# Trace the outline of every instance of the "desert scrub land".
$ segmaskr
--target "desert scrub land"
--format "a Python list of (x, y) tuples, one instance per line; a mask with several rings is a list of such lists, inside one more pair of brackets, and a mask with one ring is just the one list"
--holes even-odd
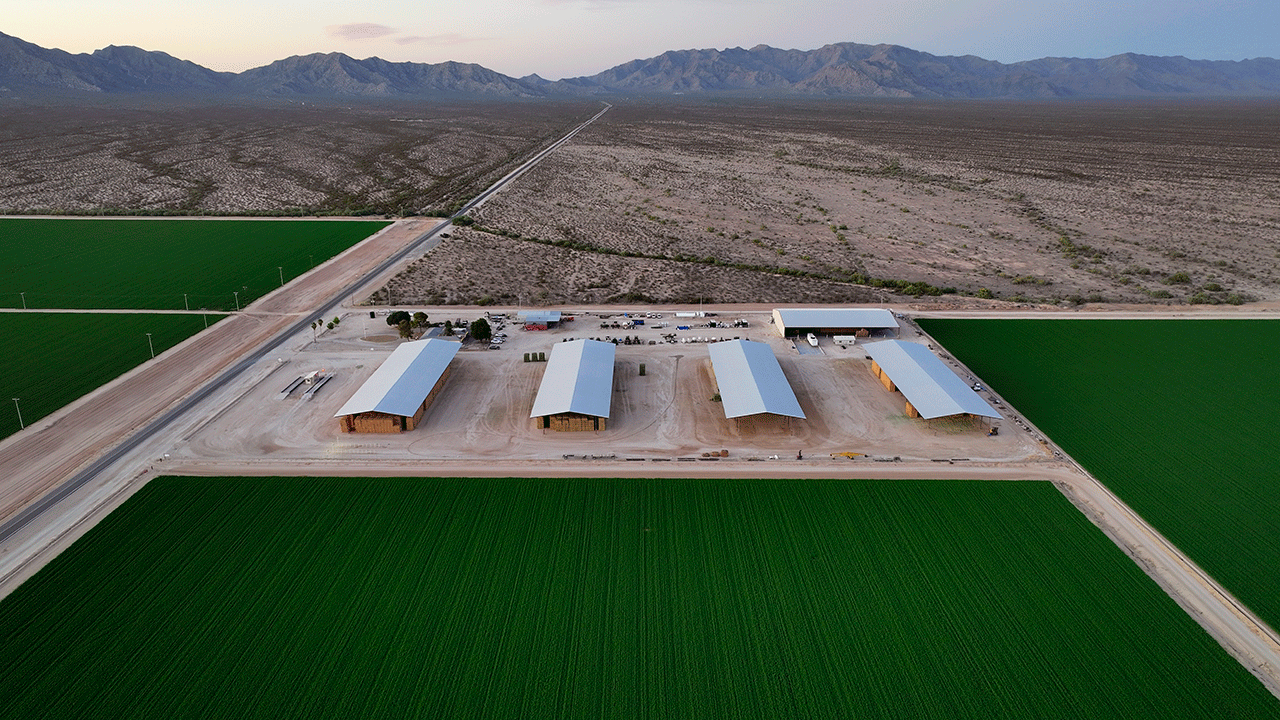
[[(553, 243), (593, 254), (666, 259), (691, 265), (690, 278), (719, 263), (766, 275), (765, 286), (778, 282), (778, 271), (838, 282), (893, 281), (911, 295), (944, 291), (1032, 302), (1236, 303), (1280, 297), (1280, 135), (1280, 104), (1270, 101), (1170, 102), (698, 101), (619, 101), (607, 115), (474, 214), (478, 227), (521, 242), (489, 242), (480, 259), (501, 282), (474, 275), (467, 295), (538, 296), (546, 283), (531, 282), (523, 268)], [(591, 299), (624, 297), (636, 282), (631, 272), (592, 290)], [(725, 287), (713, 301), (731, 302), (744, 293)], [(578, 294), (593, 281), (583, 275), (569, 291)], [(769, 300), (795, 299), (780, 284)], [(592, 264), (584, 258), (565, 256), (573, 267)], [(685, 285), (668, 292), (690, 295)], [(415, 269), (424, 280), (433, 271)]]
[(1280, 532), (1280, 470), (1275, 457), (1280, 428), (1274, 408), (1280, 403), (1280, 384), (1275, 383), (1275, 359), (1280, 353), (1280, 320), (979, 320), (921, 319), (919, 324), (994, 389), (1272, 627), (1280, 626), (1280, 550), (1274, 540)]
[(223, 214), (413, 214), (442, 209), (470, 198), (524, 157), (599, 110), (598, 102), (475, 102), (389, 103), (302, 103), (286, 101), (189, 102), (107, 98), (95, 104), (6, 104), (0, 134), (0, 212)]
[(1273, 718), (1277, 701), (1047, 482), (917, 481), (165, 477), (154, 480), (0, 604), (1, 717), (296, 717), (891, 718), (1094, 717)]
[(451, 304), (559, 305), (583, 303), (696, 303), (701, 301), (729, 303), (852, 303), (871, 302), (882, 296), (871, 288), (817, 277), (738, 269), (707, 259), (684, 261), (628, 256), (539, 243), (475, 229), (453, 229), (451, 238), (401, 272), (369, 299), (374, 304), (401, 303), (430, 305)]

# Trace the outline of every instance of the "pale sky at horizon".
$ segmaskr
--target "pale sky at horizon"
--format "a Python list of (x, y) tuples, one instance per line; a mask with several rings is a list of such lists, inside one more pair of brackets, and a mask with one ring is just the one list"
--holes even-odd
[(132, 45), (165, 52), (216, 70), (240, 71), (290, 56), (319, 52), (342, 52), (357, 58), (376, 56), (391, 61), (476, 63), (514, 77), (535, 73), (549, 79), (591, 75), (627, 61), (680, 49), (768, 46), (809, 50), (834, 42), (892, 43), (939, 55), (974, 55), (1007, 63), (1049, 56), (1102, 57), (1125, 52), (1220, 60), (1279, 56), (1280, 0), (794, 0), (785, 4), (763, 0), (451, 0), (302, 1), (196, 0), (178, 4), (156, 0), (44, 0), (16, 4), (5, 11), (0, 31), (42, 46), (81, 54), (109, 45)]

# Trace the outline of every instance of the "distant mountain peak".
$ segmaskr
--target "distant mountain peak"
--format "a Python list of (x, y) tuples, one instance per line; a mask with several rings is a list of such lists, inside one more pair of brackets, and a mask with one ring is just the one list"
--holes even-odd
[(1207, 61), (1124, 53), (1101, 59), (1049, 58), (1006, 64), (973, 56), (939, 56), (892, 44), (833, 43), (810, 51), (777, 49), (764, 44), (743, 48), (671, 50), (650, 58), (632, 60), (592, 76), (549, 81), (533, 73), (517, 80), (473, 63), (450, 61), (434, 64), (386, 61), (375, 57), (358, 60), (339, 52), (294, 55), (238, 74), (217, 72), (161, 52), (114, 44), (85, 55), (47, 49), (0, 32), (0, 86), (19, 89), (28, 94), (41, 91), (78, 92), (218, 93), (239, 95), (405, 97), (453, 94), (516, 98), (622, 94), (697, 94), (742, 93), (802, 96), (988, 98), (1159, 96), (1280, 96), (1280, 62), (1266, 57), (1242, 61)]

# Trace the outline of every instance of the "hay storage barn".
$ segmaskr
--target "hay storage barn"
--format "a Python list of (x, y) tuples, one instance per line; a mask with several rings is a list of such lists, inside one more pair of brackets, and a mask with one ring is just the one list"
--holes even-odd
[(926, 347), (917, 343), (895, 340), (866, 344), (864, 348), (872, 360), (871, 369), (888, 391), (900, 390), (906, 399), (905, 412), (909, 417), (929, 419), (960, 415), (999, 419), (1003, 417), (979, 396)]
[(563, 431), (605, 430), (610, 413), (616, 348), (614, 344), (584, 339), (554, 344), (530, 415), (537, 429)]
[(374, 433), (406, 432), (415, 429), (426, 409), (439, 393), (449, 375), (450, 364), (460, 347), (461, 343), (435, 338), (405, 343), (396, 348), (387, 359), (352, 396), (335, 415), (343, 432)]
[(712, 343), (708, 347), (713, 375), (726, 417), (733, 420), (737, 427), (778, 424), (778, 418), (784, 424), (790, 422), (786, 418), (804, 419), (805, 415), (772, 350), (764, 343), (745, 340)]
[(802, 336), (811, 332), (820, 335), (841, 335), (865, 337), (874, 332), (891, 330), (896, 336), (899, 327), (893, 313), (884, 309), (832, 308), (796, 308), (792, 309), (774, 309), (772, 314), (775, 327), (783, 337)]

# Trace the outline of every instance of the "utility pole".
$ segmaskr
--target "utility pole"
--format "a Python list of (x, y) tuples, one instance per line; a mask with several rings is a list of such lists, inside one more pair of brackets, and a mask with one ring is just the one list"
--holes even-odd
[(152, 333), (148, 332), (146, 334), (152, 359), (156, 358), (155, 357), (154, 347), (152, 341)]
[(20, 292), (20, 297), (21, 295), (23, 309), (26, 310), (27, 306), (25, 302), (25, 292)]
[(185, 310), (189, 311), (188, 293), (184, 293), (184, 306)]
[(241, 309), (240, 308), (238, 301), (238, 292), (240, 291), (233, 291), (233, 295), (235, 296), (235, 302), (236, 310), (237, 312)]
[(280, 276), (280, 282), (282, 288), (284, 285), (283, 275), (282, 270), (282, 266), (278, 266), (278, 268)]
[(17, 412), (20, 425), (20, 430), (25, 429), (25, 425), (24, 425), (20, 410), (19, 403), (19, 398), (13, 398)]

